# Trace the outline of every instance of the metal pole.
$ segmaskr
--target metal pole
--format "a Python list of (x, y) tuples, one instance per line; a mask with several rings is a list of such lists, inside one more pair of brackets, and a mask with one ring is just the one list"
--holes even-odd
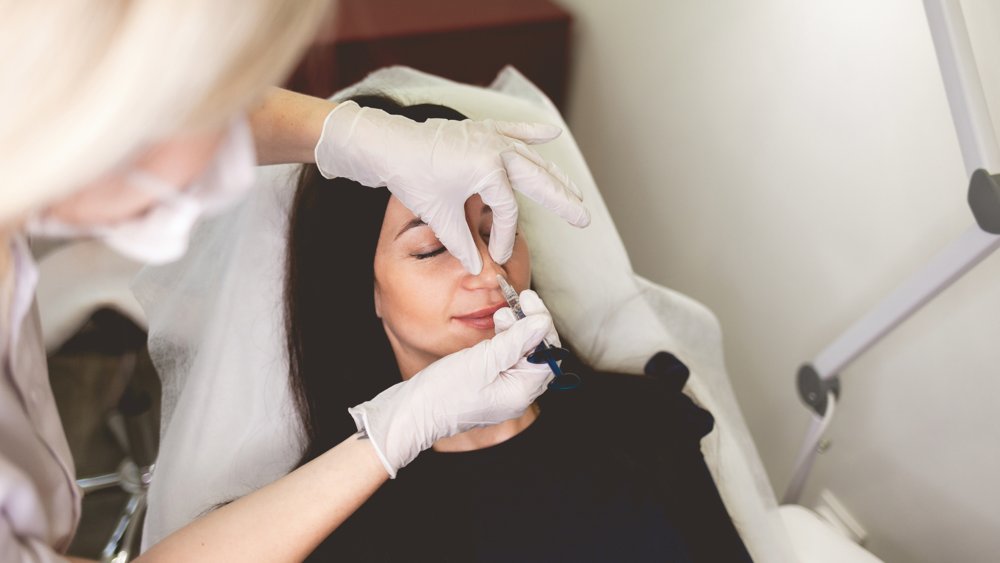
[[(839, 372), (1000, 246), (999, 230), (986, 226), (1000, 214), (1000, 176), (989, 176), (1000, 171), (1000, 151), (990, 116), (961, 8), (958, 0), (924, 0), (925, 9), (969, 183), (970, 193), (969, 201), (978, 222), (932, 259), (926, 266), (906, 280), (870, 311), (852, 325), (800, 370), (798, 382), (803, 401), (818, 415), (825, 416), (833, 403), (827, 401), (830, 391), (836, 396), (840, 390)], [(817, 439), (814, 420), (802, 448), (792, 482), (782, 502), (797, 502), (815, 458)]]
[(942, 76), (968, 177), (977, 169), (984, 169), (994, 174), (1000, 173), (1000, 148), (994, 131), (963, 14), (958, 0), (923, 0)]

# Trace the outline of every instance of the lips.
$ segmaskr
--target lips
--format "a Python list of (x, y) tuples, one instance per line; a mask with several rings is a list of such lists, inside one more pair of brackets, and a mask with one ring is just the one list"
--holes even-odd
[(476, 329), (494, 329), (493, 315), (496, 311), (506, 306), (504, 302), (465, 315), (452, 317), (457, 321)]

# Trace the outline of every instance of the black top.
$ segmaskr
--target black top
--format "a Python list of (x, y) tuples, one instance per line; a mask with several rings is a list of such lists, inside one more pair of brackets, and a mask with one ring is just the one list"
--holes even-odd
[(699, 450), (699, 440), (712, 428), (713, 418), (680, 393), (687, 376), (686, 368), (666, 353), (655, 357), (646, 368), (656, 377), (595, 373), (569, 358), (562, 366), (581, 375), (582, 385), (574, 391), (549, 391), (540, 399), (541, 413), (533, 424), (506, 442), (481, 450), (453, 453), (425, 452), (383, 487), (316, 550), (310, 561), (492, 561), (501, 562), (618, 561), (721, 562), (750, 560), (724, 508)]

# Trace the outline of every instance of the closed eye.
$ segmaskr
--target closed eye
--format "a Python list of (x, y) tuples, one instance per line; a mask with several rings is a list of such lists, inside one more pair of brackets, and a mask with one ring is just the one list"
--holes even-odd
[(442, 246), (434, 250), (426, 253), (414, 254), (410, 255), (419, 260), (423, 260), (437, 256), (445, 252), (446, 248)]

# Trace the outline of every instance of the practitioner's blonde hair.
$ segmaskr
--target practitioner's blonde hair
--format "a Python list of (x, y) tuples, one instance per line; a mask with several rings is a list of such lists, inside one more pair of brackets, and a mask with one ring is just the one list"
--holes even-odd
[(0, 0), (0, 227), (36, 208), (65, 196), (75, 188), (121, 164), (141, 147), (174, 134), (217, 127), (258, 99), (268, 85), (280, 85), (311, 40), (328, 9), (328, 0)]

